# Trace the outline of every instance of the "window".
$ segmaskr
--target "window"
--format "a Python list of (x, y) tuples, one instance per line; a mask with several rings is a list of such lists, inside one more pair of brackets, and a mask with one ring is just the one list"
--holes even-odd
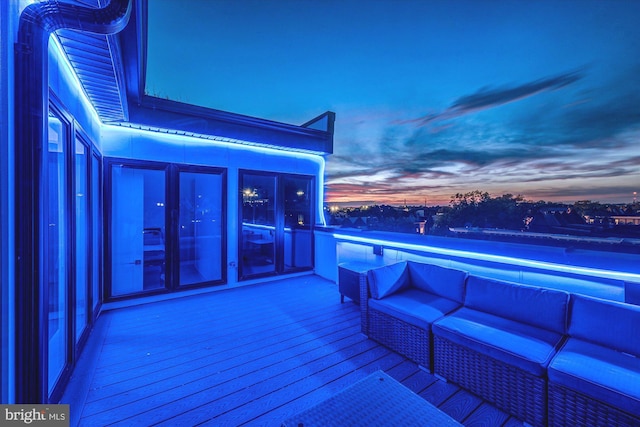
[(46, 182), (46, 194), (43, 221), (45, 227), (41, 246), (44, 278), (46, 308), (48, 337), (47, 365), (48, 369), (48, 393), (51, 394), (67, 365), (69, 355), (68, 350), (68, 327), (69, 323), (68, 308), (68, 263), (67, 254), (68, 250), (67, 223), (68, 207), (66, 195), (67, 182), (66, 177), (66, 158), (69, 129), (68, 125), (57, 111), (52, 109), (49, 114), (48, 137), (48, 147), (46, 157), (48, 176)]
[(216, 172), (201, 172), (184, 170), (179, 173), (179, 252), (179, 282), (180, 286), (219, 282), (224, 278), (223, 271), (225, 246), (223, 240), (224, 233), (223, 208), (222, 198), (224, 181), (224, 175)]
[(313, 179), (306, 177), (283, 176), (284, 192), (284, 219), (285, 223), (284, 236), (284, 267), (286, 271), (296, 270), (302, 268), (313, 268), (313, 263), (312, 208), (311, 189)]
[(224, 211), (225, 172), (221, 169), (121, 159), (105, 159), (109, 185), (108, 196), (111, 200), (109, 218), (108, 298), (116, 298), (175, 290), (182, 286), (199, 286), (223, 283), (226, 279), (225, 233), (226, 229)]
[(111, 200), (112, 204), (111, 219), (111, 260), (112, 264), (111, 289), (111, 296), (120, 296), (165, 288), (166, 272), (166, 238), (167, 232), (166, 223), (165, 170), (135, 167), (122, 164), (111, 167)]
[(242, 279), (308, 269), (313, 268), (313, 190), (314, 177), (283, 174), (266, 173), (254, 171), (241, 171), (239, 202), (240, 222), (239, 243), (240, 275)]
[(74, 170), (75, 180), (75, 339), (76, 343), (80, 340), (89, 322), (89, 298), (90, 261), (91, 253), (89, 243), (90, 208), (89, 201), (89, 167), (90, 149), (78, 134), (75, 141), (75, 166)]

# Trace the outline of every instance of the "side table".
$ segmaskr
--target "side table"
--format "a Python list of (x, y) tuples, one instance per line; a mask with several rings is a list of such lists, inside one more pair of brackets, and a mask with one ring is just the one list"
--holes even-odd
[(338, 285), (341, 298), (341, 303), (344, 303), (344, 297), (346, 296), (356, 304), (360, 304), (360, 286), (361, 274), (375, 267), (376, 265), (363, 262), (349, 262), (345, 263), (338, 264)]

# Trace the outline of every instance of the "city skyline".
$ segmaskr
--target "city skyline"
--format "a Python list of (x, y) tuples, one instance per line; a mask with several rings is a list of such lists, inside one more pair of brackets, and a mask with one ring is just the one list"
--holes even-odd
[[(180, 8), (170, 0), (155, 0), (149, 4), (149, 48), (147, 92), (172, 99), (298, 125), (328, 109), (337, 113), (333, 154), (326, 159), (326, 203), (374, 201), (380, 204), (446, 205), (455, 194), (479, 190), (498, 196), (505, 194), (523, 195), (527, 200), (571, 203), (587, 199), (604, 203), (629, 203), (640, 186), (640, 57), (640, 30), (635, 17), (640, 15), (640, 2), (624, 1), (511, 2), (435, 1), (302, 1), (262, 2), (257, 0), (194, 2), (191, 8)], [(181, 68), (170, 64), (190, 64)]]

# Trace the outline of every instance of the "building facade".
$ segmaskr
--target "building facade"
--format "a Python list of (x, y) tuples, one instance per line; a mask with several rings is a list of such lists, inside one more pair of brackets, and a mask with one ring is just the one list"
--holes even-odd
[(2, 163), (0, 167), (1, 228), (0, 273), (2, 288), (2, 403), (46, 403), (58, 400), (103, 304), (128, 299), (220, 287), (232, 287), (267, 277), (313, 270), (315, 261), (314, 227), (323, 224), (324, 158), (332, 152), (334, 113), (326, 112), (301, 127), (145, 96), (146, 0), (96, 0), (96, 4), (16, 1), (2, 3), (0, 77)]

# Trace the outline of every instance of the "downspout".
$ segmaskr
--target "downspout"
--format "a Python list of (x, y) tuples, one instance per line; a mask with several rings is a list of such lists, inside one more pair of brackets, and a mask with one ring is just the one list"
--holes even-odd
[(46, 238), (47, 230), (42, 218), (46, 197), (47, 162), (43, 158), (48, 149), (46, 140), (48, 125), (49, 92), (48, 75), (48, 46), (50, 34), (60, 29), (69, 29), (98, 34), (113, 34), (122, 30), (128, 22), (132, 7), (132, 0), (112, 0), (105, 8), (95, 9), (53, 1), (29, 5), (21, 14), (15, 50), (15, 173), (16, 187), (15, 213), (16, 223), (16, 337), (16, 403), (48, 403), (47, 375), (47, 337), (43, 335), (45, 321), (45, 283), (41, 283), (40, 240)]

